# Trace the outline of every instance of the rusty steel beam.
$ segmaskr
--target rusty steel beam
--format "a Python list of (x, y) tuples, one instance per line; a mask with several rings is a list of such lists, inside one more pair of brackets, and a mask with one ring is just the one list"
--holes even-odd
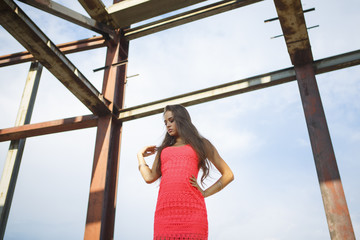
[(189, 106), (211, 101), (235, 95), (271, 86), (288, 82), (295, 80), (295, 73), (293, 68), (286, 69), (245, 79), (223, 84), (208, 88), (172, 97), (149, 103), (120, 110), (118, 118), (122, 121), (127, 121), (152, 115), (163, 112), (163, 110), (166, 105), (181, 104), (185, 106)]
[(115, 27), (116, 25), (109, 14), (108, 13), (105, 7), (105, 6), (101, 0), (78, 0), (78, 2), (82, 5), (85, 10), (91, 17), (92, 18), (99, 22)]
[[(193, 104), (206, 102), (242, 93), (265, 88), (271, 86), (296, 80), (295, 70), (292, 67), (287, 69), (279, 70), (237, 81), (224, 84), (177, 96), (170, 98), (157, 101), (138, 106), (122, 109), (119, 114), (119, 120), (126, 121), (152, 115), (163, 111), (163, 108), (166, 104), (179, 103), (189, 106), (190, 99)], [(313, 65), (316, 74), (320, 74), (345, 68), (357, 65), (360, 65), (360, 50), (359, 50), (315, 61)], [(42, 135), (41, 126), (42, 125), (46, 128), (54, 126), (57, 129), (62, 122), (63, 121), (65, 125), (74, 120), (57, 120), (38, 124), (31, 124), (26, 126), (4, 129), (0, 129), (0, 141), (4, 141), (13, 140), (21, 138)], [(92, 127), (96, 126), (96, 122), (94, 122), (88, 126), (86, 124), (78, 128)], [(86, 117), (78, 117), (74, 119), (83, 119), (80, 121), (86, 121)], [(59, 129), (54, 132), (48, 132), (51, 133), (63, 131)], [(67, 127), (62, 130), (67, 132)], [(220, 95), (214, 94), (217, 92), (222, 94)], [(184, 97), (188, 99), (188, 101), (184, 101)], [(197, 98), (195, 94), (200, 94)], [(47, 130), (43, 132), (47, 135)], [(204, 94), (208, 91), (208, 95)]]
[[(164, 107), (169, 104), (181, 104), (185, 106), (189, 106), (215, 100), (222, 98), (231, 96), (276, 85), (296, 80), (296, 77), (294, 68), (289, 68), (280, 70), (232, 82), (196, 91), (149, 103), (124, 109), (120, 111), (118, 118), (122, 121), (127, 121), (152, 115), (163, 112)], [(360, 64), (360, 50), (352, 52), (318, 60), (312, 65), (316, 70), (316, 74), (318, 74), (336, 70)]]
[[(91, 180), (88, 207), (84, 237), (85, 240), (113, 239), (115, 221), (116, 197), (119, 163), (122, 122), (110, 115), (100, 117), (98, 123), (92, 174)], [(103, 95), (115, 105), (119, 108), (123, 108), (124, 102), (124, 96), (127, 64), (114, 68), (107, 68), (104, 73), (103, 90)], [(110, 46), (108, 49), (105, 65), (109, 66), (118, 62), (125, 61), (128, 57), (129, 43), (123, 36), (119, 34), (116, 45)]]
[[(103, 36), (96, 36), (98, 37), (94, 37), (66, 43), (56, 45), (63, 54), (67, 54), (79, 52), (98, 48), (107, 46), (105, 40)], [(23, 51), (25, 52), (20, 52), (6, 55), (0, 56), (0, 67), (8, 66), (35, 60), (35, 59), (31, 53), (27, 51)]]
[(293, 65), (302, 65), (314, 62), (313, 61), (313, 57), (304, 16), (302, 6), (300, 0), (274, 0), (278, 16), (285, 39), (290, 57)]
[(296, 75), (298, 83), (303, 106), (314, 158), (319, 182), (328, 225), (330, 234), (332, 240), (355, 240), (355, 235), (346, 201), (344, 192), (332, 144), (318, 88), (316, 81), (315, 74), (312, 64), (295, 66)]
[(198, 20), (211, 16), (242, 7), (255, 3), (259, 2), (264, 0), (245, 0), (241, 1), (235, 0), (225, 0), (199, 8), (169, 17), (133, 28), (124, 29), (125, 37), (129, 40), (137, 39), (138, 38), (158, 32), (178, 26)]
[(61, 132), (81, 129), (88, 128), (96, 126), (98, 121), (98, 117), (94, 115), (84, 115), (86, 116), (81, 116), (69, 118), (50, 121), (46, 122), (31, 124), (27, 124), (22, 126), (12, 127), (10, 128), (0, 129), (0, 142), (4, 141), (15, 140), (31, 137)]
[[(163, 111), (163, 107), (167, 104), (180, 103), (186, 105), (196, 104), (251, 91), (252, 90), (262, 89), (271, 86), (296, 80), (295, 70), (292, 68), (276, 71), (221, 85), (177, 96), (173, 98), (160, 100), (142, 105), (123, 109), (119, 114), (119, 120), (126, 121), (152, 115)], [(0, 129), (0, 141), (6, 141), (52, 133), (96, 126), (96, 117), (93, 118), (88, 116), (59, 120), (36, 124), (31, 124), (24, 126), (4, 129)], [(353, 66), (360, 65), (360, 50), (351, 52), (315, 61), (313, 65), (316, 74), (320, 74)], [(77, 126), (77, 128), (59, 127), (63, 124), (67, 125), (72, 122)], [(223, 94), (221, 95), (215, 95), (216, 92)], [(44, 126), (45, 130), (40, 129)], [(225, 91), (227, 88), (228, 92)], [(205, 94), (207, 91), (208, 95)]]
[(107, 114), (111, 111), (108, 107), (109, 104), (97, 90), (57, 47), (50, 40), (12, 0), (0, 0), (0, 22), (2, 26), (30, 52), (43, 65), (66, 87), (94, 114), (101, 115)]
[(355, 236), (341, 181), (329, 132), (316, 80), (312, 54), (303, 12), (300, 0), (274, 0), (277, 11), (291, 60), (294, 65), (306, 121), (316, 167), (322, 197), (328, 224), (330, 235), (332, 240), (342, 240), (344, 239), (355, 240)]
[(101, 34), (108, 38), (113, 36), (115, 34), (114, 29), (102, 23), (98, 22), (93, 19), (87, 17), (71, 9), (57, 3), (51, 0), (18, 0), (20, 1), (49, 13), (64, 19), (68, 21), (83, 27)]
[[(0, 184), (0, 239), (4, 238), (8, 217), (9, 215), (18, 175), (20, 168), (23, 152), (25, 145), (26, 139), (19, 139), (17, 140), (11, 141), (2, 174)], [(34, 106), (43, 67), (39, 62), (32, 62), (26, 81), (16, 120), (15, 125), (19, 126), (30, 123), (31, 118)]]

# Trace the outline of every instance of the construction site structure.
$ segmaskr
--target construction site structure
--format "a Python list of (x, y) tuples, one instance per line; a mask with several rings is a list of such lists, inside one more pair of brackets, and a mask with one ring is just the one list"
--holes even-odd
[[(355, 236), (332, 144), (316, 80), (316, 75), (360, 64), (360, 50), (314, 61), (304, 15), (301, 0), (274, 0), (279, 20), (293, 67), (224, 84), (128, 108), (124, 107), (124, 96), (129, 46), (129, 41), (200, 19), (259, 2), (262, 0), (224, 0), (197, 8), (180, 12), (184, 8), (205, 1), (199, 0), (180, 1), (176, 0), (124, 1), (114, 1), (113, 5), (106, 8), (101, 0), (78, 0), (91, 18), (82, 15), (51, 0), (20, 0), (25, 3), (100, 34), (100, 36), (59, 45), (55, 45), (13, 0), (0, 0), (0, 24), (28, 51), (4, 56), (0, 56), (0, 66), (3, 67), (25, 62), (32, 62), (15, 127), (0, 129), (0, 141), (11, 141), (11, 149), (16, 150), (9, 153), (1, 180), (0, 213), (0, 232), (3, 239), (5, 231), (26, 138), (47, 134), (87, 128), (96, 127), (97, 131), (84, 239), (113, 239), (115, 222), (116, 194), (119, 169), (121, 137), (123, 122), (161, 113), (165, 105), (178, 104), (189, 106), (297, 80), (298, 84), (322, 196), (331, 239), (355, 239)], [(88, 115), (31, 124), (30, 120), (40, 77), (43, 65), (75, 96), (93, 113)], [(103, 87), (100, 93), (65, 55), (102, 47), (107, 47), (105, 66), (95, 70), (104, 70)], [(181, 13), (135, 27), (130, 27), (134, 24), (177, 10)]]

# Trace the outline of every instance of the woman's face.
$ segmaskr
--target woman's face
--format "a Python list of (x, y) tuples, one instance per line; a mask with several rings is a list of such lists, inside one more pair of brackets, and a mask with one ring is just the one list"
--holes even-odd
[(167, 129), (167, 131), (170, 136), (174, 136), (177, 137), (178, 135), (178, 133), (174, 117), (173, 118), (173, 113), (170, 111), (166, 111), (164, 115), (164, 122)]

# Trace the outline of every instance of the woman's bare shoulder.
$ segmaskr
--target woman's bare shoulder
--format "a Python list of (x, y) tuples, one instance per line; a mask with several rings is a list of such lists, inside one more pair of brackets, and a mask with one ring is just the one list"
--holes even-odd
[(209, 156), (213, 156), (215, 148), (214, 145), (208, 140), (209, 139), (203, 138), (204, 147), (206, 152), (206, 154), (209, 158)]

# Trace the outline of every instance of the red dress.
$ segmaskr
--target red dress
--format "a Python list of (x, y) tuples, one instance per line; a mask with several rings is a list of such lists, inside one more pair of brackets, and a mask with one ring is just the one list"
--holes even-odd
[(166, 147), (161, 153), (161, 169), (162, 175), (155, 214), (154, 225), (154, 240), (180, 240), (184, 239), (195, 240), (208, 240), (208, 228), (207, 213), (204, 198), (199, 190), (191, 185), (189, 180), (192, 175), (197, 177), (199, 171), (198, 166), (198, 158), (196, 153), (190, 145), (174, 147)]

